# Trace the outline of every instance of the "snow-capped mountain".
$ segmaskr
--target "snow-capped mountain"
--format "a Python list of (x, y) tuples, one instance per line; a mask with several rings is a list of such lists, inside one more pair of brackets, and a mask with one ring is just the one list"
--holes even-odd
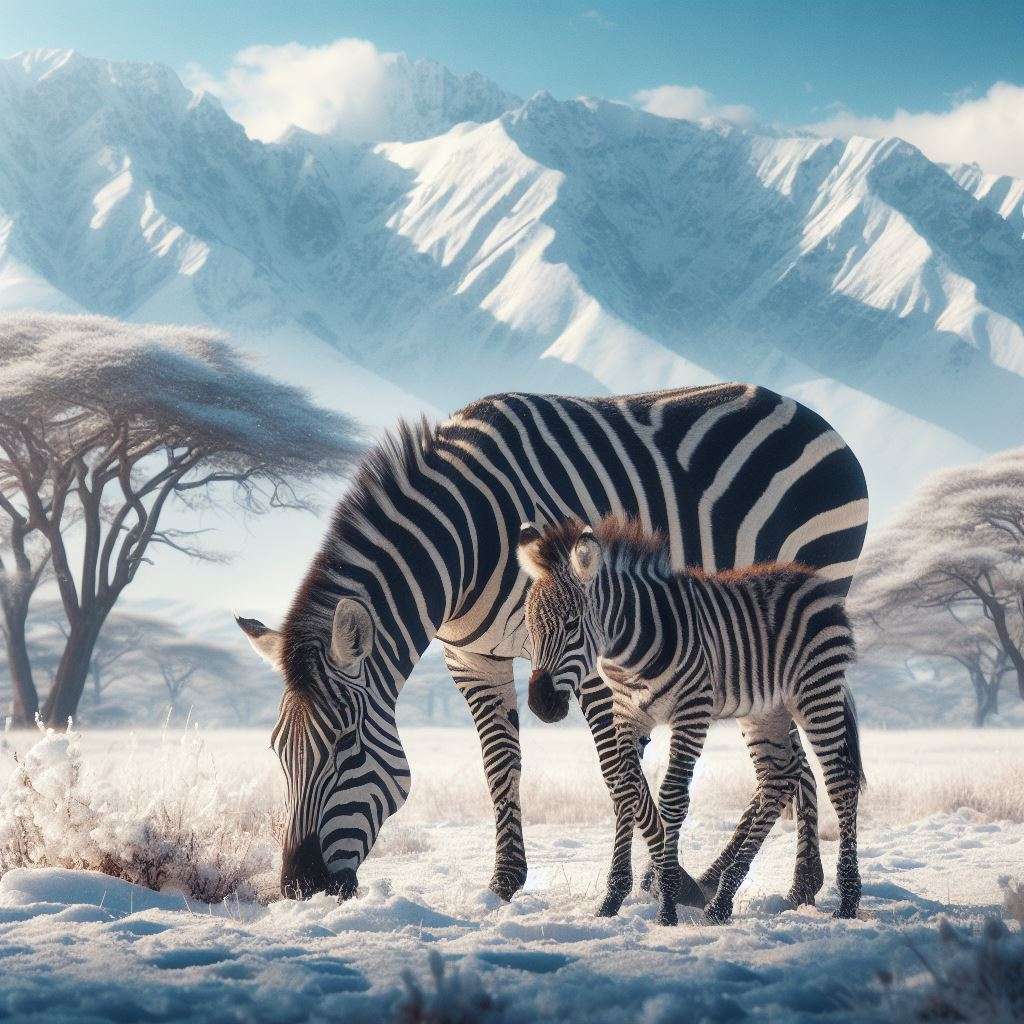
[(1024, 237), (1024, 179), (986, 172), (976, 164), (961, 164), (947, 169), (956, 182), (968, 191), (977, 199), (1009, 222)]
[(272, 145), (254, 142), (211, 96), (194, 97), (166, 67), (101, 61), (57, 51), (24, 54), (0, 63), (0, 307), (81, 308), (133, 318), (214, 322), (339, 406), (357, 391), (382, 421), (417, 404), (449, 409), (482, 392), (514, 387), (581, 392), (622, 391), (727, 378), (751, 379), (779, 388), (817, 407), (843, 431), (866, 463), (876, 507), (892, 505), (926, 470), (1024, 439), (1024, 260), (1020, 184), (964, 167), (946, 171), (900, 140), (828, 140), (660, 118), (617, 104), (591, 100), (557, 101), (545, 93), (500, 114), (510, 98), (482, 78), (457, 80), (438, 65), (396, 61), (395, 135), (420, 140), (362, 145), (294, 130)]
[(379, 138), (404, 141), (415, 141), (438, 135), (463, 122), (486, 122), (521, 104), (521, 99), (502, 90), (499, 86), (475, 71), (460, 77), (441, 64), (427, 59), (410, 60), (404, 53), (382, 55), (384, 81), (381, 85), (380, 94), (384, 108)]

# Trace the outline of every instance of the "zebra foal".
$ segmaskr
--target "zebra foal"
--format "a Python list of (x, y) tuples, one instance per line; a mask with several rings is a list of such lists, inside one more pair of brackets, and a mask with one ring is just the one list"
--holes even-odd
[(803, 758), (790, 733), (792, 720), (803, 728), (821, 764), (828, 793), (839, 818), (838, 917), (855, 917), (861, 892), (856, 846), (857, 798), (863, 782), (857, 723), (844, 672), (854, 658), (854, 638), (843, 608), (843, 590), (804, 565), (775, 563), (709, 574), (697, 568), (674, 570), (663, 538), (630, 521), (606, 517), (595, 529), (570, 520), (541, 531), (524, 523), (517, 548), (520, 564), (532, 580), (525, 613), (533, 650), (531, 689), (542, 693), (567, 675), (596, 669), (612, 690), (619, 775), (613, 793), (616, 815), (615, 845), (601, 915), (614, 915), (632, 888), (631, 845), (643, 781), (636, 740), (660, 723), (671, 728), (668, 766), (659, 796), (661, 850), (655, 862), (662, 888), (659, 921), (674, 924), (678, 836), (688, 809), (691, 776), (713, 719), (738, 718), (756, 770), (757, 792), (736, 840), (699, 882), (712, 897), (705, 908), (709, 919), (723, 922), (731, 916), (734, 896), (752, 861), (787, 801), (797, 793)]

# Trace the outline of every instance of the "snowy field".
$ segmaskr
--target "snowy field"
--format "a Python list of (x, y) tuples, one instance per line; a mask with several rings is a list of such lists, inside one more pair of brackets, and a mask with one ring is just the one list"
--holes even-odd
[[(437, 1021), (602, 1021), (899, 1020), (922, 972), (922, 959), (940, 967), (950, 945), (939, 940), (940, 918), (978, 933), (986, 916), (1001, 912), (1000, 877), (1024, 878), (1024, 733), (1008, 731), (865, 732), (864, 749), (869, 782), (861, 819), (862, 913), (856, 922), (831, 920), (836, 830), (830, 810), (822, 814), (826, 884), (817, 909), (787, 910), (780, 898), (788, 887), (795, 845), (792, 822), (779, 823), (750, 874), (730, 925), (710, 927), (699, 912), (684, 911), (678, 929), (656, 926), (654, 905), (636, 894), (611, 921), (593, 917), (611, 848), (610, 808), (588, 734), (580, 729), (525, 729), (523, 797), (530, 872), (526, 890), (509, 905), (499, 904), (486, 888), (492, 866), (493, 831), (475, 734), (471, 730), (407, 729), (402, 734), (413, 770), (413, 793), (361, 870), (359, 897), (343, 905), (323, 896), (301, 903), (232, 898), (213, 906), (172, 891), (156, 892), (95, 872), (55, 867), (16, 868), (0, 879), (0, 1020)], [(266, 899), (280, 825), (283, 778), (261, 732), (217, 732), (193, 737), (94, 732), (81, 737), (81, 776), (73, 780), (61, 742), (52, 742), (32, 770), (40, 801), (52, 796), (60, 808), (45, 844), (68, 865), (88, 844), (127, 842), (124, 822), (155, 822), (172, 835), (194, 830), (194, 857), (209, 879), (233, 870)], [(751, 789), (752, 775), (735, 726), (726, 723), (713, 729), (696, 781), (693, 810), (681, 844), (687, 866), (701, 871), (725, 842)], [(646, 763), (655, 780), (664, 755), (664, 737), (656, 737)], [(24, 753), (32, 736), (15, 735), (11, 745)], [(878, 972), (891, 971), (896, 988), (881, 985)], [(14, 766), (9, 750), (3, 757), (4, 782)], [(77, 828), (85, 836), (77, 846), (65, 840)]]

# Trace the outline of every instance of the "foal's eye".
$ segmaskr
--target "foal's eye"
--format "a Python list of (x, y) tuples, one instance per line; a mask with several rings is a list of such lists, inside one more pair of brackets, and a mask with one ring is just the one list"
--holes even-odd
[(570, 615), (565, 617), (565, 624), (567, 628), (572, 629), (578, 628), (581, 620), (579, 615)]

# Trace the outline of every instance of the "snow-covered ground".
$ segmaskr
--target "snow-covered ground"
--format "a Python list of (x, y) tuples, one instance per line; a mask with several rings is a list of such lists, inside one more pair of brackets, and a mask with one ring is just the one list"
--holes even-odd
[[(859, 921), (832, 921), (835, 829), (830, 813), (822, 817), (827, 882), (817, 909), (786, 910), (779, 897), (787, 889), (795, 845), (792, 822), (779, 823), (755, 864), (730, 925), (710, 927), (699, 912), (685, 912), (677, 929), (656, 926), (653, 903), (635, 895), (612, 921), (593, 917), (611, 846), (610, 810), (587, 733), (573, 729), (526, 729), (523, 795), (530, 872), (526, 890), (509, 905), (500, 905), (486, 889), (493, 852), (493, 831), (475, 736), (470, 730), (410, 729), (402, 733), (413, 769), (413, 795), (360, 872), (360, 897), (342, 905), (322, 896), (303, 903), (231, 901), (212, 907), (171, 892), (156, 893), (98, 873), (54, 868), (12, 869), (0, 881), (0, 1019), (82, 1021), (118, 1020), (388, 1020), (405, 998), (407, 1020), (612, 1021), (898, 1019), (876, 972), (920, 973), (921, 959), (941, 959), (937, 923), (944, 916), (973, 929), (998, 909), (1000, 876), (1024, 877), (1024, 732), (866, 732), (863, 742), (870, 786), (864, 798), (860, 847), (865, 896)], [(283, 786), (264, 732), (208, 733), (202, 743), (154, 734), (92, 733), (81, 738), (86, 793), (102, 794), (104, 809), (141, 816), (172, 806), (204, 827), (216, 818), (249, 838), (254, 863), (273, 856)], [(753, 778), (734, 726), (713, 729), (695, 786), (695, 803), (682, 845), (687, 864), (700, 871), (726, 842)], [(432, 993), (431, 953), (450, 1013), (432, 1016), (408, 1001), (404, 971)], [(657, 737), (647, 760), (654, 776), (664, 755), (664, 739)], [(25, 748), (30, 736), (14, 736), (14, 747)]]

